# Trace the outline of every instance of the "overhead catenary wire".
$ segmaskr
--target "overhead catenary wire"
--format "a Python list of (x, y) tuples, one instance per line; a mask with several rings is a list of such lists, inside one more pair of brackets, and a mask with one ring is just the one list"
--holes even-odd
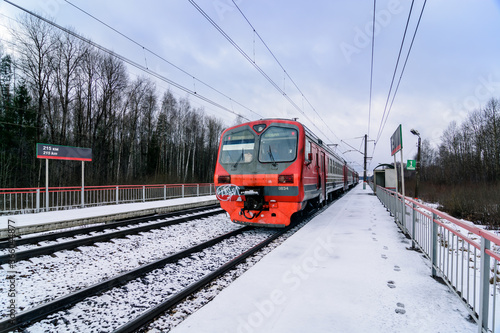
[(401, 73), (393, 95), (386, 119), (384, 123), (384, 127), (391, 110), (395, 99), (395, 97), (399, 88), (403, 74), (405, 70), (408, 60), (415, 38), (417, 32), (420, 24), (423, 12), (424, 11), (427, 0), (425, 0), (415, 29), (413, 36), (412, 35), (412, 40), (409, 47)]
[(399, 51), (392, 78), (385, 106), (378, 132), (377, 136), (375, 140), (375, 144), (378, 142), (383, 131), (384, 126), (386, 117), (387, 110), (394, 82), (401, 57), (402, 51), (406, 37), (414, 3), (414, 0), (412, 1), (405, 28), (404, 32), (400, 46)]
[(103, 46), (80, 35), (75, 32), (63, 27), (48, 19), (43, 17), (8, 0), (3, 0), (7, 3), (59, 29), (64, 32), (77, 38), (88, 44), (93, 46), (101, 51), (110, 55), (142, 71), (183, 91), (225, 111), (250, 121), (250, 119), (225, 107), (222, 105), (202, 95), (187, 88), (182, 85), (155, 72), (142, 65), (108, 49)]
[[(268, 51), (279, 66), (283, 71), (285, 76), (287, 77), (303, 98), (308, 104), (313, 111), (314, 111), (321, 121), (340, 142), (341, 140), (331, 129), (326, 123), (321, 116), (317, 111), (312, 104), (299, 87), (283, 66), (269, 47), (243, 12), (238, 5), (234, 0), (232, 0), (233, 4), (240, 13), (245, 20), (250, 26), (254, 33), (259, 39)], [(255, 46), (253, 51), (255, 52)], [(255, 53), (254, 54), (254, 60), (255, 58)]]
[(255, 62), (251, 58), (224, 30), (193, 0), (188, 0), (200, 13), (233, 47), (265, 78), (287, 101), (309, 121), (323, 136), (323, 137), (327, 138), (328, 136), (323, 133), (307, 115), (286, 93), (272, 78), (268, 76), (266, 72)]
[(400, 74), (399, 79), (397, 84), (390, 104), (388, 109), (387, 109), (396, 73), (400, 58), (401, 53), (407, 32), (408, 27), (411, 16), (412, 11), (414, 2), (413, 0), (411, 6), (407, 21), (404, 35), (402, 40), (397, 62), (396, 65), (391, 83), (391, 87), (389, 91), (384, 111), (384, 114), (382, 118), (376, 140), (375, 141), (372, 153), (372, 157), (375, 152), (377, 144), (381, 136), (386, 124), (396, 96), (410, 55), (415, 39), (425, 8), (427, 0), (424, 1), (412, 38), (410, 45), (406, 54), (405, 60)]
[(374, 56), (374, 52), (375, 30), (376, 8), (376, 0), (374, 0), (373, 11), (372, 33), (371, 57), (370, 76), (369, 98), (368, 119), (368, 123), (367, 134), (368, 138), (370, 136), (371, 114), (372, 100), (373, 82), (373, 78)]
[(86, 15), (90, 17), (108, 28), (141, 48), (144, 52), (146, 67), (147, 67), (146, 51), (178, 70), (187, 76), (192, 77), (194, 81), (197, 81), (203, 85), (219, 94), (224, 97), (228, 99), (261, 118), (263, 116), (256, 112), (225, 94), (211, 85), (199, 79), (190, 73), (178, 66), (168, 60), (154, 51), (153, 51), (135, 40), (126, 35), (87, 11), (79, 7), (67, 0), (64, 1)]
[[(5, 43), (2, 45), (8, 44), (12, 46), (12, 50), (14, 50), (17, 44), (9, 40), (4, 39), (0, 37), (0, 42)], [(18, 20), (0, 13), (0, 15), (19, 24), (23, 24)], [(204, 107), (210, 110), (215, 111), (208, 106), (209, 105), (199, 103), (194, 100), (193, 103), (197, 104), (201, 107)], [(174, 90), (170, 91), (175, 95), (176, 95), (180, 98), (182, 98), (181, 94)], [(37, 111), (32, 111), (28, 109), (27, 110), (21, 109), (18, 110), (23, 110), (27, 112), (30, 112), (37, 113)], [(127, 72), (130, 74), (136, 76), (138, 76), (138, 74), (130, 71)], [(6, 28), (11, 29), (12, 27), (0, 24), (0, 26), (4, 26)], [(232, 103), (233, 102), (232, 98), (229, 97), (229, 101)], [(165, 89), (169, 89), (169, 88), (165, 86), (160, 86)], [(234, 109), (232, 105), (230, 106), (234, 113)], [(11, 106), (10, 107), (11, 109), (15, 109)], [(238, 104), (240, 103), (236, 102), (234, 102)]]

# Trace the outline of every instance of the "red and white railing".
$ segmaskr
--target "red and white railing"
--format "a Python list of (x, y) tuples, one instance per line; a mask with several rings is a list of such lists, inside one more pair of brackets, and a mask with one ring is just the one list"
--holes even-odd
[(200, 183), (198, 184), (165, 184), (143, 185), (116, 185), (110, 186), (60, 187), (38, 188), (6, 188), (0, 189), (0, 215), (27, 213), (34, 213), (38, 212), (116, 204), (136, 202), (144, 202), (148, 201), (197, 196), (212, 195), (216, 194), (212, 183)]
[(378, 186), (376, 193), (378, 197), (394, 218), (396, 223), (407, 236), (411, 237), (413, 249), (422, 251), (432, 264), (432, 277), (441, 278), (460, 299), (465, 304), (471, 315), (478, 324), (479, 332), (500, 332), (500, 236), (498, 232), (486, 230), (472, 223), (454, 218), (443, 212), (407, 197), (403, 198), (401, 194), (395, 195), (394, 191)]

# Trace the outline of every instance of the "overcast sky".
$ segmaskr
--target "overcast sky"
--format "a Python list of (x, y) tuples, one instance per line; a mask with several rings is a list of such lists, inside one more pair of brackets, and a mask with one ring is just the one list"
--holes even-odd
[[(454, 0), (428, 1), (396, 96), (383, 131), (379, 133), (391, 82), (412, 1), (378, 0), (376, 8), (372, 103), (369, 113), (372, 18), (373, 20), (373, 0), (339, 1), (234, 0), (245, 18), (231, 0), (198, 0), (194, 1), (281, 90), (276, 89), (188, 0), (149, 1), (61, 0), (11, 0), (24, 8), (52, 18), (60, 25), (68, 27), (101, 45), (231, 110), (253, 120), (263, 117), (297, 118), (328, 143), (339, 144), (337, 150), (361, 172), (364, 156), (351, 148), (362, 149), (362, 138), (366, 133), (372, 141), (378, 139), (375, 151), (373, 141), (368, 144), (368, 155), (374, 154), (369, 170), (381, 163), (391, 163), (390, 138), (400, 123), (403, 129), (404, 160), (415, 157), (417, 138), (410, 133), (411, 127), (416, 129), (435, 146), (439, 144), (442, 133), (453, 119), (460, 124), (469, 112), (484, 105), (491, 97), (500, 98), (500, 0)], [(207, 114), (219, 116), (229, 126), (235, 123), (235, 115), (189, 95), (193, 107), (204, 107)], [(399, 69), (403, 65), (424, 1), (415, 0)], [(0, 27), (15, 24), (8, 18), (16, 18), (22, 12), (6, 2), (0, 2)], [(93, 15), (146, 48), (133, 43), (74, 7), (70, 3)], [(179, 99), (188, 93), (156, 80), (159, 96), (170, 87)], [(189, 74), (185, 74), (146, 50), (152, 51)], [(130, 78), (145, 74), (134, 68), (130, 68)], [(260, 35), (281, 65), (281, 67), (260, 40)], [(3, 31), (0, 36), (3, 44), (8, 37)], [(207, 87), (204, 83), (221, 92), (224, 96)], [(394, 89), (401, 74), (398, 69)], [(292, 100), (293, 104), (283, 97), (283, 92)]]

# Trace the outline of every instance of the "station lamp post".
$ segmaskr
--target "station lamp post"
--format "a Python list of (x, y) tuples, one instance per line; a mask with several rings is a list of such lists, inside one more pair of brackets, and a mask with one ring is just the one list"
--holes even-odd
[(418, 198), (418, 196), (419, 180), (420, 174), (421, 152), (421, 139), (420, 134), (417, 130), (413, 129), (412, 128), (410, 132), (414, 135), (418, 136), (418, 149), (417, 153), (416, 170), (416, 175), (415, 194), (415, 198)]

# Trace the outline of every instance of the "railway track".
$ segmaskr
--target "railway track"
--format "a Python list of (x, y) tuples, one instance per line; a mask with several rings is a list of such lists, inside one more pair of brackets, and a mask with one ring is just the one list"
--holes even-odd
[(179, 260), (213, 245), (223, 240), (241, 233), (247, 229), (242, 228), (226, 234), (185, 250), (166, 257), (149, 264), (144, 265), (138, 268), (119, 275), (63, 297), (21, 313), (16, 316), (16, 324), (12, 325), (10, 320), (0, 322), (0, 332), (7, 332), (16, 329), (28, 323), (36, 321), (60, 310), (68, 307), (87, 298), (98, 294), (128, 282), (144, 275), (169, 263), (174, 263)]
[(289, 227), (275, 232), (270, 236), (261, 242), (247, 250), (211, 273), (205, 275), (200, 279), (188, 285), (187, 287), (176, 293), (159, 304), (153, 307), (136, 318), (121, 326), (112, 332), (117, 333), (124, 333), (133, 332), (143, 327), (160, 315), (179, 303), (186, 298), (207, 285), (212, 281), (234, 268), (248, 258), (268, 245), (293, 227), (294, 226)]
[[(56, 244), (39, 247), (35, 247), (31, 249), (16, 251), (16, 261), (25, 260), (39, 256), (52, 254), (58, 251), (74, 249), (81, 246), (90, 245), (100, 242), (109, 241), (109, 240), (164, 227), (197, 219), (208, 217), (225, 212), (217, 205), (212, 206), (192, 209), (163, 214), (123, 220), (116, 222), (103, 225), (86, 227), (67, 231), (54, 233), (31, 237), (16, 239), (16, 246), (25, 245), (35, 245), (46, 241), (50, 241), (98, 232), (116, 229), (144, 223), (157, 220), (172, 218), (172, 220), (153, 223), (154, 222), (139, 226), (115, 231), (111, 231), (98, 235), (86, 237), (74, 240), (62, 241)], [(7, 263), (11, 259), (9, 254), (0, 255), (0, 265)], [(5, 249), (9, 247), (9, 241), (4, 241), (0, 243), (0, 249)], [(180, 215), (189, 215), (175, 218)]]
[[(103, 294), (108, 291), (115, 292), (123, 288), (128, 289), (127, 284), (131, 282), (152, 280), (147, 275), (156, 270), (160, 270), (167, 265), (185, 266), (181, 261), (195, 254), (202, 255), (203, 251), (212, 247), (219, 245), (223, 242), (234, 244), (237, 240), (238, 236), (255, 230), (255, 227), (244, 227), (200, 244), (125, 273), (119, 275), (86, 288), (21, 313), (17, 314), (15, 325), (9, 320), (0, 321), (0, 332), (6, 332), (22, 328), (23, 330), (29, 324), (40, 320), (63, 309), (60, 313), (60, 318), (53, 314), (48, 320), (52, 323), (66, 323), (68, 319), (63, 318), (67, 314), (64, 310), (74, 305), (92, 303), (92, 308), (99, 308), (99, 305), (93, 305), (94, 301), (85, 301), (94, 296)], [(154, 306), (129, 322), (117, 328), (116, 332), (130, 332), (152, 320), (159, 314), (167, 310), (217, 277), (231, 269), (256, 252), (266, 246), (289, 229), (280, 230), (264, 230), (264, 234), (271, 234), (262, 236), (265, 240), (259, 241), (257, 245), (251, 247), (208, 274), (204, 274), (202, 278), (192, 283), (188, 283), (187, 287), (172, 294), (159, 304)], [(219, 253), (219, 248), (211, 251), (215, 254)], [(197, 266), (205, 267), (206, 263)], [(100, 317), (94, 313), (93, 317)]]
[[(154, 319), (225, 273), (231, 270), (287, 232), (298, 223), (285, 229), (261, 229), (253, 227), (243, 227), (186, 249), (99, 282), (87, 287), (38, 305), (16, 315), (16, 321), (4, 320), (0, 322), (0, 333), (20, 329), (26, 332), (36, 332), (42, 330), (59, 331), (58, 325), (69, 331), (88, 330), (91, 324), (97, 322), (97, 331), (131, 332), (143, 327)], [(246, 239), (253, 237), (254, 244), (248, 245)], [(317, 214), (311, 214), (301, 225), (313, 218)], [(112, 319), (104, 319), (104, 323), (98, 322), (104, 317), (108, 316), (111, 314)], [(163, 286), (176, 286), (158, 291)]]

